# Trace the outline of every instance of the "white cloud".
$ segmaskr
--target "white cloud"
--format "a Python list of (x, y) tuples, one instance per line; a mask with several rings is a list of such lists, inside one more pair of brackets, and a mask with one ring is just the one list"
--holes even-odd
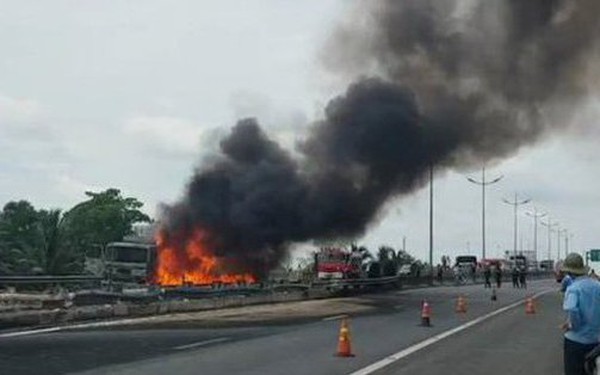
[(41, 105), (35, 100), (27, 98), (14, 98), (0, 94), (0, 123), (12, 123), (16, 122), (21, 123), (27, 123), (38, 119), (41, 112)]
[[(53, 122), (49, 121), (46, 108), (38, 101), (34, 99), (24, 97), (20, 98), (3, 94), (0, 93), (0, 145), (4, 150), (17, 149), (28, 149), (31, 145), (36, 144), (35, 148), (50, 146), (57, 147), (56, 136), (57, 130)], [(42, 145), (39, 143), (46, 143)]]
[(125, 121), (123, 128), (126, 135), (135, 137), (143, 142), (148, 146), (159, 151), (174, 155), (185, 154), (197, 154), (203, 134), (203, 128), (188, 120), (182, 118), (163, 116), (134, 116)]
[(62, 172), (54, 176), (55, 189), (58, 195), (62, 197), (66, 201), (71, 202), (71, 204), (75, 204), (77, 202), (82, 200), (84, 192), (89, 191), (99, 191), (103, 189), (101, 187), (92, 185), (84, 182), (78, 179), (71, 174), (66, 172)]

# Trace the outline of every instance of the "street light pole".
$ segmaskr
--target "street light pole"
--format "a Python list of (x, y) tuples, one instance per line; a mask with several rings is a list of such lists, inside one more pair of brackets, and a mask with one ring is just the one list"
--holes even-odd
[(518, 227), (518, 206), (526, 204), (532, 200), (528, 198), (519, 200), (517, 193), (515, 193), (513, 202), (503, 198), (504, 203), (508, 204), (513, 206), (514, 212), (514, 235), (513, 242), (514, 260), (516, 266), (517, 247)]
[(433, 164), (430, 164), (429, 173), (429, 216), (429, 254), (430, 276), (430, 282), (433, 283), (433, 180), (434, 176), (433, 169)]
[(561, 235), (564, 229), (561, 229), (560, 226), (557, 225), (557, 231), (556, 229), (557, 235), (557, 257), (559, 261), (561, 258), (561, 252), (560, 247)]
[(548, 249), (547, 259), (549, 260), (553, 259), (551, 257), (551, 233), (553, 232), (552, 228), (557, 225), (559, 224), (557, 223), (552, 223), (552, 222), (549, 217), (547, 223), (541, 222), (542, 225), (548, 227), (547, 231)]
[(565, 237), (565, 256), (568, 255), (569, 251), (569, 233), (567, 229), (565, 229), (567, 228), (563, 229), (563, 233)]
[(534, 244), (534, 253), (537, 259), (538, 254), (537, 251), (537, 235), (538, 219), (545, 217), (547, 213), (537, 211), (537, 210), (534, 206), (533, 212), (526, 212), (527, 215), (533, 217), (534, 221), (534, 236), (533, 240)]
[(487, 186), (494, 184), (500, 181), (503, 177), (502, 175), (490, 181), (486, 181), (485, 168), (485, 164), (482, 168), (482, 175), (481, 180), (477, 180), (472, 178), (467, 178), (468, 181), (477, 185), (480, 185), (482, 189), (482, 259), (486, 259), (486, 242), (485, 231), (486, 233), (485, 210), (486, 196), (485, 194)]

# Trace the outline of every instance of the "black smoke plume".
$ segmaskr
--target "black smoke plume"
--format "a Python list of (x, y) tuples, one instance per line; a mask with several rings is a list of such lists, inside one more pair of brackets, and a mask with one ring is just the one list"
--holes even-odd
[(389, 198), (414, 191), (425, 182), (429, 165), (438, 168), (462, 168), (500, 159), (537, 140), (550, 129), (564, 127), (573, 111), (592, 88), (588, 84), (598, 52), (600, 0), (508, 0), (502, 1), (390, 0), (363, 2), (357, 16), (339, 28), (330, 42), (329, 66), (337, 70), (353, 69), (375, 71), (380, 78), (362, 78), (350, 85), (344, 94), (330, 101), (325, 110), (324, 119), (314, 124), (307, 139), (299, 146), (300, 158), (295, 158), (264, 133), (255, 119), (241, 119), (220, 144), (220, 156), (196, 171), (181, 202), (166, 209), (163, 220), (165, 232), (180, 249), (196, 227), (207, 229), (207, 246), (230, 267), (261, 275), (279, 262), (290, 244), (309, 240), (354, 237), (363, 233)]

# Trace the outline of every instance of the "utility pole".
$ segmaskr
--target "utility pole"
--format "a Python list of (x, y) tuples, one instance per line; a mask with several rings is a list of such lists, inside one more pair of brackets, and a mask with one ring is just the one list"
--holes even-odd
[(514, 212), (514, 236), (513, 241), (514, 261), (516, 265), (517, 248), (518, 228), (518, 206), (526, 204), (532, 200), (528, 198), (519, 200), (517, 193), (515, 193), (513, 202), (503, 198), (504, 203), (508, 204), (513, 206)]
[(551, 219), (549, 217), (547, 223), (543, 222), (541, 222), (542, 225), (548, 228), (547, 231), (548, 250), (547, 259), (550, 260), (552, 259), (551, 254), (551, 234), (554, 230), (552, 228), (558, 225), (558, 223), (552, 223)]
[(486, 227), (485, 216), (486, 198), (485, 194), (487, 186), (494, 184), (500, 181), (504, 177), (501, 175), (490, 181), (486, 181), (485, 168), (485, 164), (482, 168), (482, 173), (481, 180), (477, 180), (469, 177), (466, 179), (470, 182), (481, 186), (482, 190), (482, 259), (486, 259), (486, 236), (485, 238)]
[(522, 253), (522, 252), (525, 248), (524, 247), (524, 238), (522, 233), (519, 233), (519, 252)]
[(534, 221), (534, 236), (533, 238), (534, 252), (537, 260), (538, 255), (537, 250), (538, 250), (537, 245), (537, 237), (538, 219), (542, 218), (548, 215), (546, 214), (548, 213), (540, 212), (534, 207), (533, 211), (531, 212), (526, 212), (527, 215), (533, 217)]
[(429, 194), (430, 192), (429, 201), (429, 254), (430, 276), (430, 283), (433, 284), (433, 180), (434, 176), (433, 169), (433, 164), (431, 163), (429, 167)]
[(565, 239), (565, 258), (568, 254), (569, 252), (569, 234), (567, 229), (566, 228), (562, 230), (563, 235), (564, 233)]
[(557, 230), (556, 228), (557, 236), (557, 257), (559, 261), (561, 258), (561, 253), (560, 249), (561, 235), (564, 229), (561, 229), (560, 226), (559, 227), (557, 222)]

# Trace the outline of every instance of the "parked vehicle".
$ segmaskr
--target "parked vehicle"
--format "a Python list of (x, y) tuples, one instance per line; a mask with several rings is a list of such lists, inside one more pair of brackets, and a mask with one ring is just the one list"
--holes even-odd
[(410, 264), (403, 264), (398, 271), (398, 275), (401, 276), (410, 276), (412, 272), (412, 265)]
[(133, 284), (148, 284), (152, 282), (156, 260), (156, 246), (153, 244), (126, 242), (115, 242), (107, 244), (104, 248), (98, 247), (86, 253), (85, 267), (87, 272), (99, 276), (103, 276), (109, 285), (118, 284), (122, 285)]
[(554, 268), (555, 279), (557, 283), (561, 283), (564, 277), (564, 274), (561, 269), (564, 261), (560, 260), (555, 263)]
[(329, 247), (324, 247), (319, 250), (315, 257), (317, 274), (317, 279), (338, 279), (357, 278), (361, 277), (362, 272), (361, 268), (362, 262), (362, 258), (358, 252), (349, 251), (343, 248)]
[(554, 261), (552, 260), (541, 260), (539, 264), (539, 268), (544, 271), (549, 271), (554, 270)]

